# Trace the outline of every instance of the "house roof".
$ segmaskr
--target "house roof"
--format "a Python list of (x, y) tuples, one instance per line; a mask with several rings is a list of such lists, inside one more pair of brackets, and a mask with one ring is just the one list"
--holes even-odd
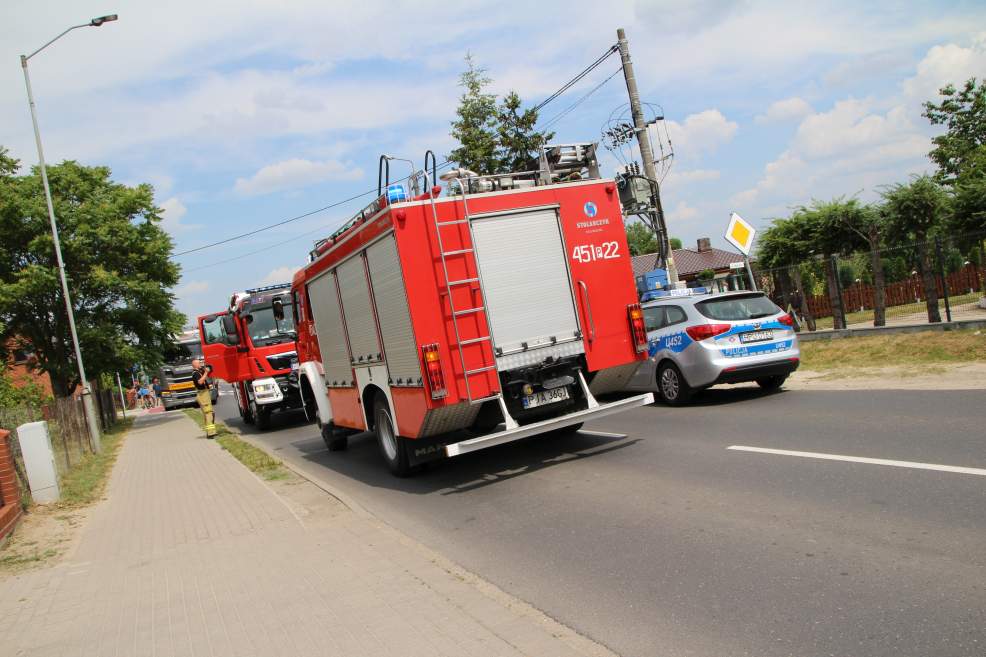
[[(672, 250), (679, 277), (694, 275), (709, 268), (716, 271), (728, 269), (730, 263), (742, 261), (743, 257), (741, 253), (712, 248), (707, 251), (699, 252), (695, 250), (683, 248)], [(652, 253), (632, 257), (632, 263), (633, 273), (635, 277), (657, 268), (658, 254)]]

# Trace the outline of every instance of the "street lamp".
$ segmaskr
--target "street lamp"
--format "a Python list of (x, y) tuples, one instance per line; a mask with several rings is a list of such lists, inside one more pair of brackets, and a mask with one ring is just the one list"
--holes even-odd
[(51, 228), (63, 295), (69, 322), (70, 330), (82, 388), (82, 397), (90, 435), (95, 451), (100, 451), (100, 433), (89, 386), (86, 376), (76, 328), (73, 310), (67, 282), (49, 184), (34, 100), (28, 70), (28, 61), (47, 47), (72, 30), (84, 27), (98, 27), (107, 22), (116, 21), (118, 16), (113, 14), (94, 18), (90, 22), (70, 27), (30, 54), (20, 56), (21, 64), (23, 70), (37, 147), (41, 174)]

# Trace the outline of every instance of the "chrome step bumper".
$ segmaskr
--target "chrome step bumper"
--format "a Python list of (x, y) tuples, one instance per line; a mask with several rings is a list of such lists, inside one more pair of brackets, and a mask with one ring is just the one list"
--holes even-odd
[(609, 415), (653, 403), (654, 397), (652, 393), (647, 393), (604, 404), (598, 404), (585, 410), (575, 412), (558, 417), (458, 442), (444, 445), (445, 455), (451, 457), (477, 451), (579, 423), (590, 421)]

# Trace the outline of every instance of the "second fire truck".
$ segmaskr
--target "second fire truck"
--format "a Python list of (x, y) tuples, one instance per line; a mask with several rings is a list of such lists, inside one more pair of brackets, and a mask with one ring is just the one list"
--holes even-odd
[(546, 432), (577, 429), (584, 422), (652, 402), (652, 394), (602, 400), (598, 397), (620, 390), (646, 355), (646, 334), (636, 292), (615, 181), (600, 178), (593, 144), (544, 147), (533, 171), (484, 177), (461, 169), (446, 174), (448, 194), (434, 184), (434, 173), (413, 175), (407, 186), (385, 184), (382, 171), (379, 197), (335, 234), (317, 244), (307, 265), (296, 273), (291, 288), (298, 332), (299, 380), (306, 413), (319, 424), (329, 450), (344, 450), (352, 432), (375, 431), (385, 461), (393, 473), (404, 476), (418, 463), (440, 457), (455, 456)]
[(298, 360), (295, 345), (296, 334), (293, 314), (290, 310), (290, 291), (287, 283), (246, 290), (232, 295), (227, 309), (198, 318), (202, 352), (207, 363), (213, 367), (212, 376), (232, 384), (241, 418), (263, 430), (269, 427), (272, 413), (302, 408), (297, 373)]

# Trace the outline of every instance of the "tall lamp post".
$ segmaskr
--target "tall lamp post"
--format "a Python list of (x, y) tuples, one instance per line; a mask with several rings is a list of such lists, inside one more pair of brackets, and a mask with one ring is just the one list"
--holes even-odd
[(34, 100), (28, 70), (28, 61), (43, 50), (72, 30), (85, 27), (98, 27), (107, 22), (116, 21), (118, 17), (114, 14), (92, 19), (90, 22), (70, 27), (27, 56), (21, 55), (20, 59), (26, 86), (38, 153), (41, 174), (53, 239), (57, 263), (79, 375), (82, 387), (82, 397), (90, 435), (94, 448), (97, 452), (101, 450), (99, 425), (97, 420), (87, 377), (85, 372), (61, 250), (57, 226), (49, 184)]

